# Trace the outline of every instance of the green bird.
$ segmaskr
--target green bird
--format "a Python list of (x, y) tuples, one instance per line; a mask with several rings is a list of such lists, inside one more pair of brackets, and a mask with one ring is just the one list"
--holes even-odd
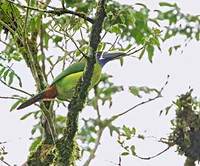
[[(86, 63), (85, 59), (84, 61), (77, 62), (71, 65), (66, 69), (59, 74), (53, 81), (50, 86), (49, 86), (44, 90), (38, 94), (34, 96), (20, 105), (17, 109), (22, 109), (31, 105), (38, 101), (43, 100), (47, 100), (57, 98), (60, 100), (69, 101), (72, 97), (76, 86), (78, 82), (83, 75)], [(99, 53), (96, 54), (96, 62), (94, 66), (94, 69), (93, 74), (91, 79), (91, 83), (89, 87), (89, 90), (93, 88), (99, 81), (101, 77), (102, 68), (110, 61), (121, 57), (126, 55), (126, 53), (120, 52), (115, 52), (111, 53), (105, 52), (103, 54)]]

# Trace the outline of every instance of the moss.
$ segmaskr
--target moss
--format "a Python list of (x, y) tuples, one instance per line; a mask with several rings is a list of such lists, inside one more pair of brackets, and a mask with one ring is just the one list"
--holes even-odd
[(46, 144), (42, 143), (37, 147), (36, 151), (32, 152), (31, 153), (28, 159), (27, 164), (30, 166), (49, 166), (52, 162), (54, 158), (54, 146), (51, 144)]
[(64, 166), (69, 165), (75, 165), (75, 161), (80, 158), (80, 150), (78, 145), (75, 140), (74, 138), (73, 141), (68, 141), (63, 138), (61, 138), (56, 144), (55, 157), (54, 161), (54, 165)]
[(195, 166), (195, 160), (191, 159), (192, 158), (187, 158), (185, 161), (184, 166)]

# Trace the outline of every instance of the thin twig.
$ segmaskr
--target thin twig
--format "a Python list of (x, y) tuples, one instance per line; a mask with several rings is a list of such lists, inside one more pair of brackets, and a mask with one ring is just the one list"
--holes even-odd
[(91, 161), (95, 156), (95, 154), (100, 143), (100, 142), (102, 135), (103, 132), (105, 128), (103, 127), (99, 129), (97, 133), (97, 137), (95, 142), (95, 146), (90, 153), (90, 154), (87, 160), (83, 165), (84, 166), (89, 166), (89, 165)]
[[(127, 54), (127, 56), (133, 55), (134, 54), (140, 51), (146, 47), (144, 46), (142, 46), (142, 47), (132, 52)], [(128, 52), (129, 52), (129, 51), (128, 50)]]
[(16, 100), (21, 99), (19, 97), (7, 96), (0, 96), (0, 99), (12, 99)]
[(133, 47), (126, 52), (127, 54), (131, 52), (133, 49), (134, 51), (136, 47)]
[(119, 162), (118, 166), (121, 166), (121, 160), (122, 162), (121, 157), (122, 156), (119, 156)]
[(138, 156), (136, 153), (135, 155), (137, 158), (145, 160), (149, 160), (155, 158), (159, 156), (171, 148), (173, 145), (169, 145), (167, 148), (155, 155), (148, 157), (144, 157)]
[[(27, 35), (27, 21), (28, 23), (29, 10), (31, 9), (27, 8), (25, 18), (23, 30), (24, 34), (24, 39)], [(30, 0), (27, 1), (28, 6), (29, 6)]]
[[(79, 49), (79, 51), (84, 57), (84, 58), (88, 59), (87, 55), (84, 53), (82, 51), (75, 41), (71, 35), (67, 33), (67, 31), (65, 31), (66, 33), (66, 35), (69, 39), (70, 37), (70, 39), (74, 44), (76, 47), (78, 51)], [(73, 35), (74, 35), (74, 34), (73, 33)]]
[[(0, 18), (0, 24), (4, 27), (9, 30), (9, 31), (13, 36), (14, 34), (16, 38), (13, 38), (16, 44), (17, 42), (18, 39), (21, 43), (22, 41), (20, 37), (20, 33), (19, 35), (18, 31), (15, 30), (9, 25), (2, 20)], [(10, 18), (8, 19), (12, 20), (12, 18)], [(17, 33), (18, 35), (19, 36), (16, 35)]]
[[(48, 73), (47, 72), (47, 76), (50, 74), (52, 74), (52, 76), (54, 75), (52, 73), (52, 72), (55, 67), (61, 60), (59, 57), (54, 64), (52, 64), (49, 62), (51, 66)], [(53, 78), (54, 78), (53, 76), (52, 79)]]
[[(11, 45), (12, 44), (7, 43), (1, 39), (0, 38), (0, 42), (4, 44), (4, 45), (13, 49), (17, 49), (15, 48)], [(2, 58), (1, 56), (0, 58)]]
[(4, 163), (5, 165), (10, 166), (12, 166), (10, 164), (5, 161), (1, 159), (0, 160), (0, 161)]
[[(74, 32), (71, 36), (68, 32), (67, 34), (67, 29), (63, 29), (61, 26), (57, 25), (58, 26), (60, 26), (58, 27), (64, 31), (66, 32), (64, 33), (63, 33), (59, 31), (58, 32), (55, 28), (51, 27), (53, 30), (51, 31), (54, 31), (62, 35), (64, 35), (64, 38), (66, 36), (67, 37), (72, 41), (78, 51), (82, 54), (84, 58), (88, 59), (87, 55), (83, 52), (82, 51), (73, 38), (73, 36), (74, 36), (76, 32)], [(64, 49), (62, 49), (65, 53), (67, 51)], [(60, 49), (62, 48), (57, 44), (55, 45), (59, 46)], [(71, 56), (70, 58), (72, 58), (74, 60)], [(68, 40), (67, 41), (68, 43)]]
[(83, 36), (83, 33), (81, 27), (80, 28), (80, 32), (82, 41), (83, 40), (85, 40)]
[(43, 41), (44, 35), (43, 20), (43, 16), (41, 16), (41, 20), (39, 21), (41, 21), (40, 28), (40, 41), (39, 46), (40, 44), (40, 50), (43, 57), (42, 58), (42, 68), (41, 66), (43, 74), (46, 82), (47, 82), (47, 76), (45, 72), (45, 60), (44, 45)]
[(105, 31), (100, 40), (100, 42), (103, 40), (107, 33), (107, 31)]
[(128, 113), (134, 109), (140, 106), (153, 101), (163, 96), (160, 95), (158, 95), (153, 98), (151, 98), (145, 101), (141, 102), (130, 108), (123, 112), (113, 116), (111, 119), (112, 119), (112, 121), (120, 117), (121, 116), (122, 116)]
[(115, 40), (111, 45), (111, 47), (107, 50), (109, 51), (113, 49), (116, 43), (119, 38), (119, 36), (117, 36)]
[(0, 82), (1, 82), (5, 85), (11, 89), (12, 89), (19, 92), (23, 93), (30, 96), (34, 96), (33, 95), (21, 89), (14, 87), (10, 85), (9, 85), (1, 79), (0, 78)]
[[(96, 106), (97, 118), (100, 122), (101, 119), (100, 111), (98, 101), (98, 99), (96, 102)], [(97, 90), (98, 86), (98, 83), (96, 86), (95, 84), (94, 91), (95, 96), (99, 95), (98, 94)]]
[[(96, 139), (94, 148), (92, 149), (88, 158), (84, 164), (83, 166), (89, 166), (90, 163), (95, 156), (95, 154), (97, 150), (99, 145), (100, 145), (100, 141), (104, 130), (106, 128), (103, 126), (99, 126), (99, 129), (97, 133), (97, 137)], [(99, 108), (98, 99), (96, 102), (97, 119), (99, 121), (101, 121), (101, 117)], [(97, 94), (97, 84), (94, 88), (95, 97)]]
[(0, 20), (0, 24), (7, 29), (13, 34), (15, 34), (15, 31), (7, 24), (2, 20)]
[(168, 74), (167, 79), (165, 83), (161, 89), (159, 90), (161, 91), (158, 91), (156, 96), (152, 98), (146, 100), (137, 104), (123, 112), (118, 114), (111, 117), (110, 120), (111, 122), (124, 115), (128, 113), (134, 109), (140, 106), (153, 101), (161, 97), (162, 97), (162, 93), (164, 89), (167, 85), (168, 84), (168, 80), (170, 76)]

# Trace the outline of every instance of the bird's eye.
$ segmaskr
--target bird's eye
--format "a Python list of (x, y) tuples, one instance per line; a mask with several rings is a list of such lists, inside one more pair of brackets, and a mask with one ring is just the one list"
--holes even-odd
[(96, 52), (96, 55), (99, 60), (101, 57), (102, 52)]

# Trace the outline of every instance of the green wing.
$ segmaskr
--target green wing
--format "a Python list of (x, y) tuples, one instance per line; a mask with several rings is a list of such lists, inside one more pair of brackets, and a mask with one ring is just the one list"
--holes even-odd
[(61, 72), (53, 81), (51, 85), (55, 84), (57, 82), (64, 77), (71, 74), (83, 71), (85, 66), (85, 61), (79, 61), (81, 62), (77, 62), (71, 65), (66, 69)]

